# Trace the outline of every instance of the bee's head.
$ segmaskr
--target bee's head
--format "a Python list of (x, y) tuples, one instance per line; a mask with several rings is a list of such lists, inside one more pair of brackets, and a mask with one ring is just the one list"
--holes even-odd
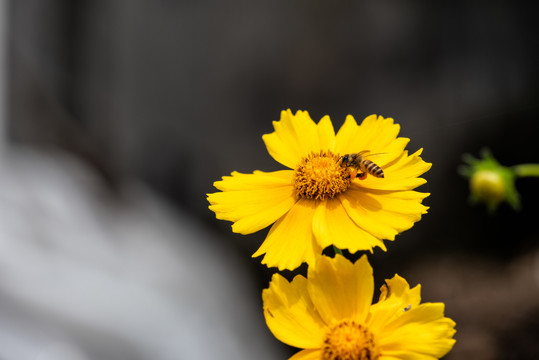
[(347, 154), (342, 156), (341, 156), (338, 161), (339, 164), (344, 165), (342, 164), (347, 164), (349, 161), (349, 154)]

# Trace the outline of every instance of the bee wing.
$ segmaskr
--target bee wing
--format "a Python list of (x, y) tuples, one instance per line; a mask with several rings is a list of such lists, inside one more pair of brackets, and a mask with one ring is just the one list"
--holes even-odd
[(378, 156), (386, 154), (387, 153), (370, 153), (370, 150), (364, 150), (357, 153), (357, 154), (363, 157)]
[(384, 155), (388, 153), (371, 153), (373, 154), (369, 154), (363, 155), (364, 157), (377, 156)]

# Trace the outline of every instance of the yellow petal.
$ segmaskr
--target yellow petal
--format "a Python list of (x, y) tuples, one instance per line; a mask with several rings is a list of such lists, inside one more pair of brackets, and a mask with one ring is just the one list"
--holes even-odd
[(317, 151), (322, 150), (326, 151), (328, 150), (333, 151), (335, 144), (335, 134), (333, 126), (329, 116), (325, 115), (320, 121), (317, 126), (319, 142), (318, 148), (312, 150)]
[(374, 247), (378, 246), (385, 250), (385, 246), (380, 238), (374, 236), (360, 227), (352, 220), (339, 200), (342, 196), (337, 199), (329, 199), (324, 201), (319, 204), (313, 220), (313, 231), (318, 242), (322, 248), (332, 244), (341, 249), (347, 249), (352, 253), (362, 250), (370, 250)]
[(281, 112), (281, 117), (280, 121), (273, 121), (275, 132), (263, 135), (263, 139), (269, 153), (275, 160), (292, 169), (295, 168), (301, 159), (312, 151), (319, 149), (318, 133), (317, 126), (306, 111), (297, 111), (294, 116), (290, 109)]
[(276, 266), (280, 270), (288, 269), (292, 270), (300, 266), (302, 262), (314, 263), (315, 259), (315, 254), (320, 254), (322, 250), (314, 238), (312, 227), (313, 227), (313, 216), (316, 209), (316, 201), (305, 199), (300, 199), (290, 210), (273, 225), (267, 237), (259, 249), (252, 255), (255, 257), (265, 254), (262, 263), (270, 267)]
[(298, 348), (311, 349), (320, 348), (326, 331), (326, 326), (314, 308), (307, 290), (307, 281), (303, 276), (297, 275), (290, 284), (285, 278), (278, 274), (274, 274), (271, 281), (268, 289), (264, 289), (262, 293), (264, 312), (267, 325), (276, 338), (285, 343)]
[(455, 332), (454, 328), (455, 324), (451, 319), (444, 317), (444, 303), (430, 303), (420, 304), (420, 285), (410, 289), (408, 283), (401, 277), (396, 275), (392, 279), (386, 280), (386, 284), (382, 288), (379, 302), (371, 306), (368, 322), (369, 329), (376, 335), (377, 343), (384, 357), (404, 359), (438, 359), (447, 353), (454, 344), (453, 336)]
[(274, 187), (291, 185), (293, 181), (293, 172), (289, 170), (284, 170), (272, 172), (264, 172), (255, 170), (253, 174), (243, 174), (235, 171), (229, 176), (223, 176), (223, 180), (214, 182), (214, 186), (221, 191), (238, 191), (254, 189), (264, 189), (270, 187)]
[(339, 130), (336, 136), (335, 145), (335, 153), (342, 155), (349, 153), (357, 153), (363, 149), (357, 149), (358, 144), (355, 141), (355, 135), (357, 131), (358, 127), (357, 123), (354, 118), (350, 115), (348, 115), (345, 120), (345, 121)]
[[(348, 116), (337, 136), (336, 151), (341, 154), (352, 153), (356, 153), (365, 150), (372, 150), (365, 147), (366, 142), (370, 139), (371, 135), (370, 127), (354, 126), (355, 121), (352, 116)], [(376, 115), (372, 115), (366, 118), (365, 118), (362, 124), (369, 123), (372, 119), (376, 119)], [(342, 134), (342, 136), (338, 136)]]
[[(386, 355), (384, 354), (380, 354), (380, 358), (379, 356), (378, 360), (402, 360), (402, 358), (393, 356)], [(418, 359), (421, 360), (439, 360), (437, 359)]]
[(234, 222), (232, 229), (236, 233), (246, 234), (253, 233), (270, 225), (285, 214), (295, 203), (295, 197), (292, 182), (293, 171), (289, 170), (266, 173), (257, 171), (252, 174), (241, 174), (233, 171), (232, 176), (225, 176), (222, 181), (215, 182), (214, 186), (223, 192), (208, 194), (209, 208), (216, 213), (216, 218)]
[(438, 359), (446, 354), (454, 345), (455, 323), (451, 319), (444, 317), (444, 303), (425, 303), (412, 308), (405, 312), (382, 329), (377, 339), (382, 352), (386, 354), (403, 358), (419, 358), (419, 356), (429, 356)]
[(348, 116), (345, 122), (337, 134), (337, 139), (335, 149), (338, 154), (356, 153), (361, 151), (368, 150), (372, 153), (380, 153), (387, 152), (389, 146), (395, 141), (400, 130), (400, 126), (394, 123), (393, 119), (389, 118), (385, 119), (381, 116), (371, 115), (364, 119), (362, 123), (358, 127), (353, 117)]
[(397, 352), (391, 351), (391, 355), (381, 354), (381, 356), (377, 359), (380, 360), (437, 360), (440, 358), (427, 355), (420, 354), (408, 352)]
[(431, 168), (431, 164), (424, 162), (420, 156), (422, 148), (415, 153), (409, 156), (406, 150), (398, 158), (382, 167), (384, 174), (384, 178), (377, 178), (373, 176), (367, 176), (367, 179), (355, 181), (354, 185), (364, 188), (383, 190), (390, 190), (394, 191), (401, 190), (411, 190), (425, 183), (427, 181), (418, 177), (427, 171)]
[(313, 303), (324, 322), (330, 326), (336, 322), (347, 319), (361, 323), (365, 320), (372, 301), (373, 291), (373, 280), (372, 269), (365, 255), (353, 264), (341, 255), (336, 255), (334, 259), (322, 255), (317, 259), (316, 266), (310, 266), (308, 270), (308, 290)]
[(374, 115), (366, 118), (359, 127), (358, 133), (363, 136), (364, 140), (363, 144), (365, 148), (373, 152), (379, 152), (390, 144), (390, 143), (396, 139), (400, 130), (400, 125), (394, 123), (392, 118), (384, 118), (381, 116), (377, 117)]
[(420, 285), (418, 285), (411, 290), (407, 281), (403, 278), (397, 274), (391, 279), (387, 279), (386, 282), (387, 291), (384, 293), (384, 297), (380, 299), (381, 301), (389, 299), (393, 297), (400, 298), (405, 302), (409, 302), (414, 306), (420, 303), (421, 299), (420, 294)]
[(371, 312), (369, 318), (369, 325), (372, 331), (379, 332), (383, 329), (388, 327), (393, 320), (402, 316), (406, 312), (416, 308), (419, 304), (421, 299), (420, 294), (420, 285), (410, 289), (406, 280), (396, 274), (392, 279), (386, 281), (386, 285), (382, 286), (379, 302), (371, 306)]
[(289, 360), (320, 360), (321, 358), (321, 350), (317, 349), (313, 350), (303, 350), (290, 357)]
[(430, 194), (411, 191), (383, 191), (361, 188), (353, 186), (339, 197), (343, 206), (347, 213), (354, 222), (363, 229), (379, 239), (384, 239), (393, 240), (397, 234), (412, 227), (414, 223), (420, 220), (422, 214), (426, 213), (428, 208), (421, 204), (422, 200)]
[(380, 149), (376, 156), (370, 156), (367, 154), (369, 160), (373, 161), (375, 163), (383, 169), (389, 164), (392, 163), (402, 155), (406, 146), (410, 140), (406, 138), (399, 137), (393, 141), (387, 146)]

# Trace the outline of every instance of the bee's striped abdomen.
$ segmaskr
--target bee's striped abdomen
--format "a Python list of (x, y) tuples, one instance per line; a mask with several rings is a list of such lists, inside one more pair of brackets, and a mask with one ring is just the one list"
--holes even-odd
[(382, 169), (377, 165), (371, 161), (369, 160), (363, 160), (362, 164), (365, 171), (370, 174), (378, 178), (384, 178), (384, 174)]

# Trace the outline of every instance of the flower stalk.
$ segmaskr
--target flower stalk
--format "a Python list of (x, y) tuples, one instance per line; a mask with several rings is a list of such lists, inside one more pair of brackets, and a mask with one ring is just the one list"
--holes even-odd
[(343, 253), (341, 249), (335, 246), (333, 246), (334, 251), (335, 255), (340, 254), (338, 255), (343, 255)]
[(514, 172), (517, 177), (539, 177), (539, 164), (519, 164), (521, 165), (516, 165), (512, 167), (513, 172)]

